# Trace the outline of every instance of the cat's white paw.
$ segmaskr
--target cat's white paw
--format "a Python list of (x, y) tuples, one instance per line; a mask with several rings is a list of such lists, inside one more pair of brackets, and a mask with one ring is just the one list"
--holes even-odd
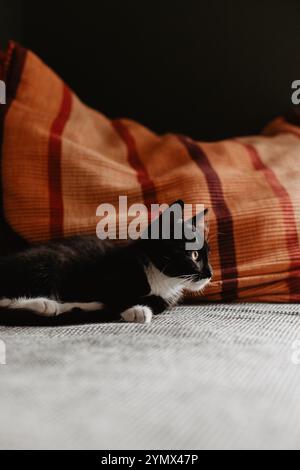
[(153, 314), (151, 309), (150, 308), (146, 306), (142, 306), (138, 305), (131, 308), (122, 313), (121, 317), (125, 322), (132, 323), (136, 323), (147, 324), (151, 323), (152, 318)]
[(40, 314), (47, 317), (49, 316), (50, 317), (59, 315), (59, 306), (57, 302), (52, 300), (45, 299), (44, 301), (42, 300), (41, 299), (40, 306)]
[(9, 308), (12, 302), (12, 300), (11, 299), (3, 298), (5, 299), (1, 299), (0, 302), (0, 308)]
[(11, 309), (15, 309), (17, 310), (22, 309), (29, 310), (39, 315), (47, 317), (51, 317), (55, 316), (59, 314), (59, 304), (55, 301), (45, 298), (33, 298), (31, 299), (19, 299), (11, 300), (9, 307)]

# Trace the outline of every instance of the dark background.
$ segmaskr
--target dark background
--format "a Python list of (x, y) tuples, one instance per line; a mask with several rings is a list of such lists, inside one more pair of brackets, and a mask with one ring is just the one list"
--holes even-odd
[(300, 77), (300, 2), (296, 0), (256, 0), (245, 2), (234, 0), (191, 0), (150, 2), (145, 0), (105, 0), (78, 2), (68, 0), (39, 2), (32, 0), (0, 0), (0, 39), (2, 43), (12, 36), (36, 52), (63, 77), (84, 101), (111, 117), (126, 116), (137, 120), (159, 132), (173, 131), (190, 135), (195, 138), (206, 140), (259, 132), (270, 119), (286, 111), (290, 107), (291, 82)]

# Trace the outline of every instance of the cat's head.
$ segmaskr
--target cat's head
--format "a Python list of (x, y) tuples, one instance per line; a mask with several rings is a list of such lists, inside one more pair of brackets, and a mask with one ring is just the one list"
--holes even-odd
[[(158, 269), (167, 276), (174, 278), (179, 278), (186, 281), (186, 290), (197, 292), (201, 290), (211, 281), (213, 274), (209, 259), (210, 250), (207, 238), (208, 228), (207, 223), (205, 219), (208, 209), (188, 221), (184, 221), (182, 216), (184, 207), (183, 201), (177, 201), (168, 208), (170, 224), (167, 228), (167, 234), (162, 230), (164, 213), (147, 229), (148, 239), (143, 242), (144, 248), (148, 256), (155, 266)], [(156, 229), (151, 231), (159, 234), (154, 240), (150, 233), (150, 228), (156, 225)], [(180, 207), (179, 215), (174, 211), (174, 207)]]

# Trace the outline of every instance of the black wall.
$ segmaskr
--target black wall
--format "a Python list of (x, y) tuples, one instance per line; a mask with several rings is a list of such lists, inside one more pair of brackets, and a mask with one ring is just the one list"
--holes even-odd
[[(287, 110), (290, 105), (290, 86), (292, 81), (300, 77), (300, 2), (296, 0), (254, 0), (247, 2), (236, 0), (172, 0), (155, 1), (137, 0), (105, 0), (78, 2), (68, 0), (39, 2), (32, 0), (24, 0), (23, 31), (23, 43), (35, 51), (61, 75), (86, 102), (112, 117), (127, 116), (138, 120), (158, 132), (173, 131), (188, 134), (199, 139), (213, 139), (257, 132), (273, 117)], [(6, 7), (4, 18), (10, 18), (4, 35), (20, 35), (19, 13), (16, 6), (22, 2), (0, 0)], [(1, 26), (4, 21), (1, 10)]]
[(23, 0), (0, 0), (0, 44), (1, 48), (6, 47), (7, 42), (10, 38), (14, 38), (19, 41), (23, 40), (22, 39), (23, 27)]

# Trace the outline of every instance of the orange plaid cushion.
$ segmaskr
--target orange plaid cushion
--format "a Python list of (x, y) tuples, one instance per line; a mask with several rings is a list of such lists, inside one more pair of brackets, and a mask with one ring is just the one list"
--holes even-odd
[(1, 108), (2, 195), (5, 218), (14, 231), (29, 242), (34, 242), (83, 233), (94, 233), (99, 220), (96, 216), (97, 207), (104, 202), (118, 206), (119, 195), (128, 195), (128, 203), (170, 203), (179, 198), (190, 204), (202, 203), (211, 208), (210, 225), (214, 282), (203, 297), (193, 295), (194, 300), (284, 301), (300, 301), (300, 259), (299, 238), (300, 216), (300, 128), (281, 118), (270, 124), (263, 135), (213, 143), (195, 142), (189, 138), (170, 134), (159, 136), (137, 123), (126, 119), (112, 121), (83, 104), (61, 80), (31, 52), (12, 43), (6, 55), (2, 55), (0, 70), (7, 83), (8, 96), (7, 105)]

